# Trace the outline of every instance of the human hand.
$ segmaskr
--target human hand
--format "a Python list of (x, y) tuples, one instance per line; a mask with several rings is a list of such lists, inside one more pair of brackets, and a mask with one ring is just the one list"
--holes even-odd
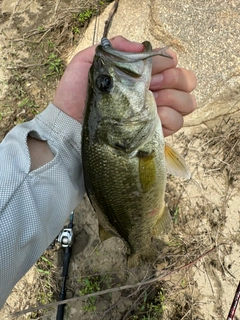
[[(187, 70), (182, 68), (176, 68), (177, 62), (176, 54), (170, 50), (167, 51), (174, 59), (169, 59), (159, 56), (153, 58), (152, 78), (150, 88), (153, 92), (156, 100), (159, 115), (162, 123), (164, 135), (167, 136), (179, 130), (183, 124), (183, 116), (192, 112), (196, 106), (196, 102), (194, 97), (189, 93), (196, 87), (196, 78), (193, 72)], [(58, 108), (73, 118), (82, 123), (83, 119), (83, 114), (85, 106), (88, 82), (88, 72), (93, 60), (96, 46), (92, 46), (78, 53), (72, 60), (65, 71), (59, 84), (54, 97), (53, 102)], [(118, 50), (134, 52), (139, 52), (143, 51), (143, 45), (139, 43), (129, 41), (121, 36), (118, 36), (110, 40), (114, 48)]]
[(195, 74), (192, 71), (177, 67), (177, 56), (171, 49), (166, 51), (171, 55), (173, 59), (167, 59), (160, 56), (155, 56), (153, 60), (152, 77), (150, 85), (150, 89), (153, 93), (156, 101), (158, 114), (162, 122), (163, 132), (165, 137), (174, 133), (182, 127), (184, 122), (183, 117), (194, 111), (196, 107), (196, 99), (190, 92), (195, 89), (197, 82)]

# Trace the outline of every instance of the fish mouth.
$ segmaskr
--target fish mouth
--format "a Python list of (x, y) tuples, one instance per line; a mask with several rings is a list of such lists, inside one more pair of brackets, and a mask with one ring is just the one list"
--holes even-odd
[(99, 47), (101, 48), (102, 52), (105, 52), (105, 54), (109, 54), (118, 59), (125, 62), (138, 62), (138, 61), (147, 59), (152, 57), (158, 55), (168, 58), (173, 59), (171, 55), (170, 55), (166, 52), (169, 47), (171, 46), (167, 46), (158, 50), (159, 51), (152, 51), (152, 47), (150, 42), (146, 41), (142, 43), (144, 47), (144, 52), (136, 53), (130, 52), (126, 52), (115, 50), (112, 46), (110, 42), (107, 38), (101, 38), (101, 43)]
[(103, 65), (111, 65), (117, 68), (126, 74), (130, 75), (132, 77), (136, 78), (140, 77), (143, 73), (146, 66), (150, 71), (152, 64), (151, 58), (155, 56), (161, 56), (172, 59), (172, 56), (166, 52), (169, 46), (162, 48), (157, 51), (152, 51), (152, 47), (150, 42), (146, 41), (142, 43), (144, 47), (144, 51), (139, 53), (133, 52), (126, 52), (117, 50), (113, 48), (110, 42), (107, 38), (102, 38), (101, 43), (96, 49), (96, 54), (100, 59)]

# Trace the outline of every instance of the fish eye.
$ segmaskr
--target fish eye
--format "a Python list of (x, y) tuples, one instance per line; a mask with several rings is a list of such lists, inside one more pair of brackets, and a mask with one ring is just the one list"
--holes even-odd
[(105, 92), (110, 91), (110, 88), (111, 90), (113, 86), (113, 82), (111, 77), (107, 75), (100, 75), (96, 80), (96, 84), (97, 86), (100, 91)]

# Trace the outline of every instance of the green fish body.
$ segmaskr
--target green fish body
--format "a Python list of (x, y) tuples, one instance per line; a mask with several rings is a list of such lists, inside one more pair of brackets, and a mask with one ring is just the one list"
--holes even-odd
[[(89, 72), (89, 80), (88, 95), (83, 126), (82, 149), (82, 156), (84, 176), (86, 190), (93, 207), (97, 213), (101, 230), (100, 235), (102, 239), (107, 238), (109, 234), (122, 237), (128, 245), (130, 250), (129, 267), (135, 266), (140, 260), (149, 260), (156, 256), (156, 251), (152, 245), (153, 238), (159, 238), (160, 234), (168, 231), (171, 224), (171, 218), (165, 205), (164, 198), (166, 182), (166, 165), (165, 154), (171, 153), (170, 165), (177, 166), (175, 160), (176, 153), (170, 147), (165, 145), (161, 122), (157, 113), (156, 103), (153, 95), (149, 88), (151, 78), (152, 62), (151, 56), (160, 55), (168, 57), (164, 49), (154, 53), (149, 42), (144, 42), (145, 51), (141, 53), (129, 53), (118, 51), (112, 48), (109, 41), (103, 37), (101, 45), (97, 47), (92, 67)], [(184, 167), (181, 157), (177, 156), (177, 161)]]

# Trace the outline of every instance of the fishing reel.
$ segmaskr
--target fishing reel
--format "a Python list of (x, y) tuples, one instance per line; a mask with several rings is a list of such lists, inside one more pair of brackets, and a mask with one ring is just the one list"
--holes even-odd
[(68, 225), (62, 230), (49, 246), (47, 249), (52, 249), (55, 247), (55, 243), (57, 242), (64, 248), (71, 247), (73, 243), (73, 237), (74, 239), (73, 230), (73, 222), (74, 212), (72, 212), (70, 216), (70, 221)]
[(72, 228), (64, 228), (53, 241), (49, 246), (47, 249), (54, 249), (56, 242), (58, 242), (63, 248), (70, 247), (72, 246), (73, 242), (73, 232)]
[(59, 234), (57, 238), (56, 237), (57, 243), (58, 241), (61, 245), (61, 246), (65, 248), (66, 247), (71, 247), (73, 243), (73, 232), (72, 228), (64, 228)]

